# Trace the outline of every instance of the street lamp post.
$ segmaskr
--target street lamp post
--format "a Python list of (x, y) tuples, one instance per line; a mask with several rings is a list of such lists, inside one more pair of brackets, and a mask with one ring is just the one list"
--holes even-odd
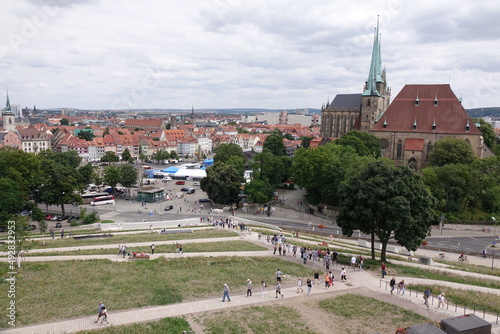
[(492, 243), (492, 247), (491, 245), (493, 251), (492, 252), (492, 270), (494, 269), (494, 265), (495, 253), (496, 242), (494, 240)]

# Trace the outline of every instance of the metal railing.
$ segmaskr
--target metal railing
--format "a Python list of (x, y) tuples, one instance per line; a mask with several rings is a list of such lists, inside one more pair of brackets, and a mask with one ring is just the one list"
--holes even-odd
[[(450, 310), (457, 313), (459, 312), (464, 314), (473, 314), (479, 316), (482, 314), (482, 319), (488, 321), (485, 316), (491, 316), (491, 318), (496, 320), (488, 322), (494, 322), (497, 326), (499, 323), (499, 312), (491, 311), (489, 308), (485, 307), (477, 310), (475, 305), (470, 307), (465, 303), (458, 303), (446, 298), (443, 308), (443, 310), (446, 305), (446, 310)], [(411, 286), (405, 286), (402, 296), (407, 296), (417, 298), (421, 295), (423, 299), (423, 293), (411, 288)], [(379, 282), (379, 288), (384, 288), (384, 283), (386, 291), (390, 289), (390, 282), (380, 279)], [(439, 297), (431, 294), (428, 300), (429, 305), (434, 305), (435, 300)], [(399, 295), (398, 289), (396, 286), (396, 290)]]

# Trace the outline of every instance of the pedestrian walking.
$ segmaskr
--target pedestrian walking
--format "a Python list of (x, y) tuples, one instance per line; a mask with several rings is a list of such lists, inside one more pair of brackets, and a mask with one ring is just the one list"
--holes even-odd
[(443, 310), (444, 308), (445, 294), (443, 293), (441, 293), (438, 298), (438, 304), (437, 308), (439, 309), (442, 304)]
[(227, 284), (224, 284), (223, 297), (222, 302), (225, 302), (226, 296), (228, 300), (229, 303), (231, 301), (229, 293), (230, 290)]
[(346, 276), (346, 270), (342, 267), (340, 275), (341, 275), (341, 281), (347, 281)]
[(483, 258), (487, 258), (487, 250), (486, 249), (482, 251), (482, 256)]
[(107, 315), (107, 308), (104, 306), (103, 306), (101, 311), (101, 315), (102, 319), (100, 324), (104, 324), (103, 323), (105, 320), (107, 324), (109, 324)]
[(261, 281), (262, 297), (264, 297), (267, 289), (267, 285), (266, 285), (265, 281)]
[(152, 255), (154, 255), (155, 247), (155, 245), (153, 244), (150, 246)]
[(325, 272), (324, 280), (325, 284), (325, 288), (329, 288), (330, 286), (330, 277), (328, 271), (326, 274)]
[(297, 293), (302, 292), (303, 292), (302, 283), (302, 279), (300, 276), (297, 281)]
[(275, 272), (276, 277), (276, 281), (281, 282), (281, 276), (283, 273), (281, 272), (279, 268), (278, 269), (276, 273)]
[(381, 268), (382, 278), (384, 278), (386, 274), (386, 267), (385, 263), (382, 262), (381, 264)]
[(98, 305), (98, 316), (96, 321), (94, 322), (97, 323), (98, 323), (98, 322), (102, 315), (102, 310), (105, 309), (104, 303), (101, 300)]
[(355, 270), (356, 266), (356, 256), (353, 255), (351, 258), (351, 268)]
[(252, 296), (252, 283), (250, 279), (247, 279), (247, 295), (246, 297)]
[(303, 253), (302, 257), (303, 259), (303, 264), (306, 264), (307, 262), (308, 257), (307, 253)]
[(307, 284), (308, 292), (307, 294), (309, 295), (311, 294), (311, 290), (313, 285), (312, 286), (312, 281), (309, 279), (307, 279), (306, 284)]
[(60, 235), (62, 240), (63, 237), (64, 239), (64, 229), (62, 229)]
[(281, 295), (282, 299), (284, 296), (281, 292), (281, 285), (280, 281), (277, 281), (276, 288), (275, 287), (276, 291), (276, 297), (274, 298), (278, 298), (278, 295)]
[(122, 247), (120, 244), (119, 246), (118, 255), (117, 253), (118, 256), (122, 255)]
[(319, 285), (319, 273), (317, 270), (314, 274), (315, 284), (318, 285)]
[(334, 281), (334, 276), (331, 270), (330, 272), (329, 270), (330, 286), (333, 286), (334, 284), (333, 279)]
[(397, 290), (398, 296), (401, 292), (401, 295), (404, 295), (405, 289), (405, 284), (404, 280), (401, 280), (398, 285), (398, 292)]
[(427, 288), (424, 292), (424, 297), (423, 295), (424, 301), (424, 305), (426, 305), (428, 309), (429, 307), (428, 300), (430, 297), (431, 293), (429, 288)]
[(395, 288), (396, 282), (395, 277), (393, 277), (390, 281), (390, 290), (392, 296), (393, 294), (393, 292)]
[(126, 245), (123, 245), (122, 248), (122, 253), (124, 259), (127, 253), (127, 250)]
[(359, 257), (359, 270), (362, 271), (363, 269), (364, 259), (361, 254)]

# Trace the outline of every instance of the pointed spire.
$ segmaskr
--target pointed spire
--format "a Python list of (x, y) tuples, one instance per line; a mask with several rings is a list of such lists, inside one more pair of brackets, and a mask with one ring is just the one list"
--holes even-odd
[(5, 111), (12, 111), (10, 102), (9, 97), (8, 90), (7, 88), (6, 104)]
[(375, 30), (371, 62), (369, 75), (365, 86), (365, 90), (363, 93), (364, 96), (381, 96), (377, 90), (376, 85), (377, 82), (383, 82), (382, 78), (381, 59), (381, 54), (379, 34), (379, 17), (377, 17), (377, 26)]

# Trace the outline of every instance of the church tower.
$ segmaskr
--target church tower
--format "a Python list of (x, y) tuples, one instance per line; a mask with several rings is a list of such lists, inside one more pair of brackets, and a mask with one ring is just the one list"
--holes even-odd
[(377, 26), (375, 32), (370, 69), (367, 81), (366, 80), (362, 95), (361, 118), (361, 132), (369, 132), (375, 123), (388, 107), (390, 102), (390, 89), (387, 85), (385, 69), (382, 69), (381, 51), (380, 42), (379, 23), (377, 18)]
[(6, 105), (5, 109), (2, 110), (3, 128), (8, 131), (10, 131), (15, 130), (16, 126), (15, 118), (15, 114), (12, 112), (10, 103), (9, 99), (8, 90), (7, 92), (7, 98)]

